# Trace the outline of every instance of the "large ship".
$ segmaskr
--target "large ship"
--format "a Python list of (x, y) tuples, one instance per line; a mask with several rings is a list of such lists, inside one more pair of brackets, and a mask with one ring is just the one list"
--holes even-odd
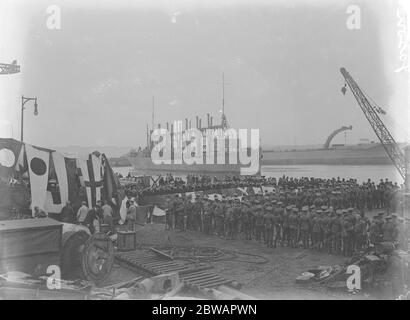
[[(178, 132), (182, 134), (187, 130), (192, 129), (191, 122), (185, 119), (185, 130), (178, 131), (175, 127), (178, 123), (170, 124), (166, 122), (166, 129), (170, 132), (171, 142), (170, 163), (155, 164), (152, 158), (152, 151), (155, 145), (150, 138), (154, 129), (154, 123), (152, 127), (149, 131), (147, 125), (147, 144), (144, 149), (132, 150), (128, 155), (128, 160), (134, 168), (133, 175), (162, 175), (169, 173), (182, 175), (193, 174), (204, 174), (217, 176), (224, 175), (239, 175), (244, 174), (244, 169), (249, 169), (252, 164), (241, 164), (238, 155), (238, 149), (229, 149), (229, 143), (225, 140), (225, 145), (222, 149), (225, 154), (224, 157), (224, 163), (217, 163), (218, 153), (221, 149), (217, 149), (217, 151), (214, 155), (214, 162), (210, 163), (207, 157), (207, 151), (206, 134), (208, 132), (214, 132), (218, 130), (223, 135), (229, 128), (227, 117), (222, 109), (220, 123), (213, 125), (213, 119), (208, 112), (207, 117), (207, 126), (202, 127), (202, 118), (196, 117), (196, 128), (201, 133), (203, 140), (203, 148), (202, 163), (187, 164), (178, 162), (173, 138)], [(253, 174), (260, 175), (260, 164), (261, 156), (257, 157), (257, 171)], [(248, 156), (252, 152), (251, 148), (247, 148)], [(240, 142), (238, 137), (235, 144), (239, 146)], [(237, 157), (236, 161), (232, 161), (232, 156)], [(182, 127), (182, 121), (178, 124)], [(261, 149), (259, 149), (259, 156), (261, 153)], [(161, 124), (157, 128), (161, 129)]]
[[(352, 130), (352, 126), (343, 126), (330, 134), (326, 141), (322, 146), (302, 147), (290, 147), (264, 148), (263, 154), (262, 165), (389, 165), (393, 164), (381, 143), (370, 141), (362, 141), (357, 144), (331, 144), (332, 139), (338, 134), (348, 130)], [(406, 144), (399, 144), (399, 148), (403, 148)]]

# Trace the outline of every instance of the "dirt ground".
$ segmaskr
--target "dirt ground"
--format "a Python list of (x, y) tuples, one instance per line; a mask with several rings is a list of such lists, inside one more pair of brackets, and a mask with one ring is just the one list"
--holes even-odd
[[(295, 283), (295, 278), (303, 272), (312, 267), (333, 265), (345, 262), (347, 257), (331, 255), (310, 250), (287, 248), (288, 247), (270, 248), (253, 240), (227, 240), (214, 236), (208, 236), (202, 233), (189, 231), (184, 232), (176, 230), (167, 232), (162, 224), (149, 224), (137, 227), (137, 243), (150, 245), (167, 246), (173, 245), (180, 246), (202, 246), (211, 247), (256, 255), (266, 258), (268, 262), (263, 264), (251, 263), (261, 261), (261, 258), (241, 255), (230, 261), (213, 261), (214, 272), (229, 279), (235, 280), (242, 285), (241, 291), (259, 299), (362, 299), (367, 297), (361, 295), (354, 295), (346, 293), (337, 293), (322, 287), (313, 288)], [(137, 274), (120, 266), (115, 265), (109, 281), (111, 283), (130, 280), (138, 276)], [(252, 262), (240, 262), (236, 259), (247, 260)]]

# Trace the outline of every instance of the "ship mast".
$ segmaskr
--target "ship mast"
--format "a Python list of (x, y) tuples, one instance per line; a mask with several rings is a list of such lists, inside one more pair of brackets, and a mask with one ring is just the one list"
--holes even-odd
[(229, 127), (225, 114), (225, 86), (224, 77), (224, 73), (222, 73), (222, 108), (221, 125), (223, 129), (225, 129)]
[(152, 100), (152, 130), (156, 129), (154, 127), (154, 113), (155, 107), (154, 102), (155, 100), (153, 99), (155, 99), (153, 95)]
[(224, 109), (224, 104), (225, 106), (224, 101), (225, 103), (224, 99), (225, 101), (224, 94), (225, 88), (224, 77), (224, 73), (222, 73), (222, 116), (224, 117), (225, 114)]

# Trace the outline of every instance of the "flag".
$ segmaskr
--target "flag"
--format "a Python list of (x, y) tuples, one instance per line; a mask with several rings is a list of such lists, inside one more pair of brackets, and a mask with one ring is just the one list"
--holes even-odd
[(15, 172), (19, 174), (20, 176), (24, 173), (28, 171), (28, 167), (26, 154), (25, 150), (25, 146), (24, 143), (21, 147), (18, 158), (15, 165)]
[[(79, 172), (78, 172), (81, 185), (84, 187), (87, 185), (85, 184), (90, 182), (88, 173), (87, 160), (80, 158), (77, 159), (77, 167)], [(91, 191), (86, 186), (87, 201), (88, 207), (91, 208), (92, 204)]]
[(271, 193), (275, 190), (274, 187), (270, 186), (262, 186), (263, 193), (265, 194), (267, 190), (268, 193)]
[(121, 202), (123, 198), (119, 192), (120, 184), (118, 178), (114, 173), (105, 155), (106, 154), (101, 154), (101, 159), (103, 171), (104, 198), (109, 201), (111, 205), (113, 205), (118, 210)]
[(101, 200), (101, 189), (103, 186), (102, 176), (101, 169), (101, 162), (100, 158), (93, 154), (90, 154), (87, 160), (83, 159), (77, 159), (77, 164), (80, 170), (81, 183), (86, 189), (88, 207), (91, 208), (96, 205), (96, 201)]
[(255, 195), (255, 193), (253, 187), (248, 186), (246, 189), (247, 194), (250, 195)]
[(51, 191), (46, 191), (46, 197), (44, 206), (44, 210), (48, 213), (54, 213), (58, 214), (61, 213), (62, 208), (63, 204), (61, 203), (55, 203), (53, 196)]
[(153, 216), (165, 216), (166, 214), (166, 212), (162, 209), (160, 208), (155, 205), (152, 213)]
[(166, 212), (160, 208), (156, 206), (154, 206), (152, 213), (152, 217), (151, 221), (154, 223), (156, 223), (165, 224), (166, 220)]
[(43, 209), (45, 204), (48, 180), (48, 174), (50, 153), (42, 149), (37, 148), (28, 144), (25, 144), (25, 148), (26, 150), (30, 181), (31, 199), (31, 206), (33, 213), (36, 206)]
[(69, 198), (69, 187), (68, 182), (66, 165), (64, 157), (60, 152), (54, 151), (51, 154), (51, 159), (49, 167), (49, 179), (56, 179), (59, 189), (58, 187), (59, 193), (52, 193), (51, 190), (47, 190), (45, 206), (44, 208), (46, 212), (51, 213), (60, 213), (63, 207)]
[(74, 158), (64, 157), (65, 166), (66, 170), (67, 177), (68, 193), (68, 200), (74, 205), (72, 206), (79, 205), (80, 200), (79, 197), (80, 186), (80, 182), (78, 174), (77, 159)]
[(23, 144), (16, 140), (8, 138), (6, 139), (0, 138), (0, 176), (5, 177), (9, 177), (13, 176), (14, 170), (22, 149), (23, 149)]
[(191, 202), (194, 203), (196, 199), (196, 197), (195, 192), (186, 192), (185, 195), (186, 197), (190, 197), (191, 198)]
[(85, 182), (86, 188), (91, 192), (92, 206), (95, 206), (97, 201), (101, 200), (101, 190), (103, 186), (102, 175), (102, 170), (101, 161), (100, 157), (99, 157), (94, 154), (90, 154), (87, 163), (89, 179), (89, 183)]
[(214, 193), (215, 194), (208, 194), (208, 198), (211, 200), (216, 200), (214, 199), (222, 200), (222, 194), (218, 194)]
[(247, 192), (245, 188), (237, 188), (241, 193), (243, 195), (247, 195)]
[(254, 194), (262, 194), (262, 190), (261, 187), (253, 187)]

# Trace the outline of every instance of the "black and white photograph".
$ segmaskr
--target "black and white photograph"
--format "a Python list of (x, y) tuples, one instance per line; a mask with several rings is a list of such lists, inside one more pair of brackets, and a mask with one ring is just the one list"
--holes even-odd
[(223, 316), (262, 317), (261, 300), (410, 300), (410, 138), (409, 25), (410, 1), (403, 0), (0, 0), (0, 300), (134, 300), (148, 316), (189, 318)]

